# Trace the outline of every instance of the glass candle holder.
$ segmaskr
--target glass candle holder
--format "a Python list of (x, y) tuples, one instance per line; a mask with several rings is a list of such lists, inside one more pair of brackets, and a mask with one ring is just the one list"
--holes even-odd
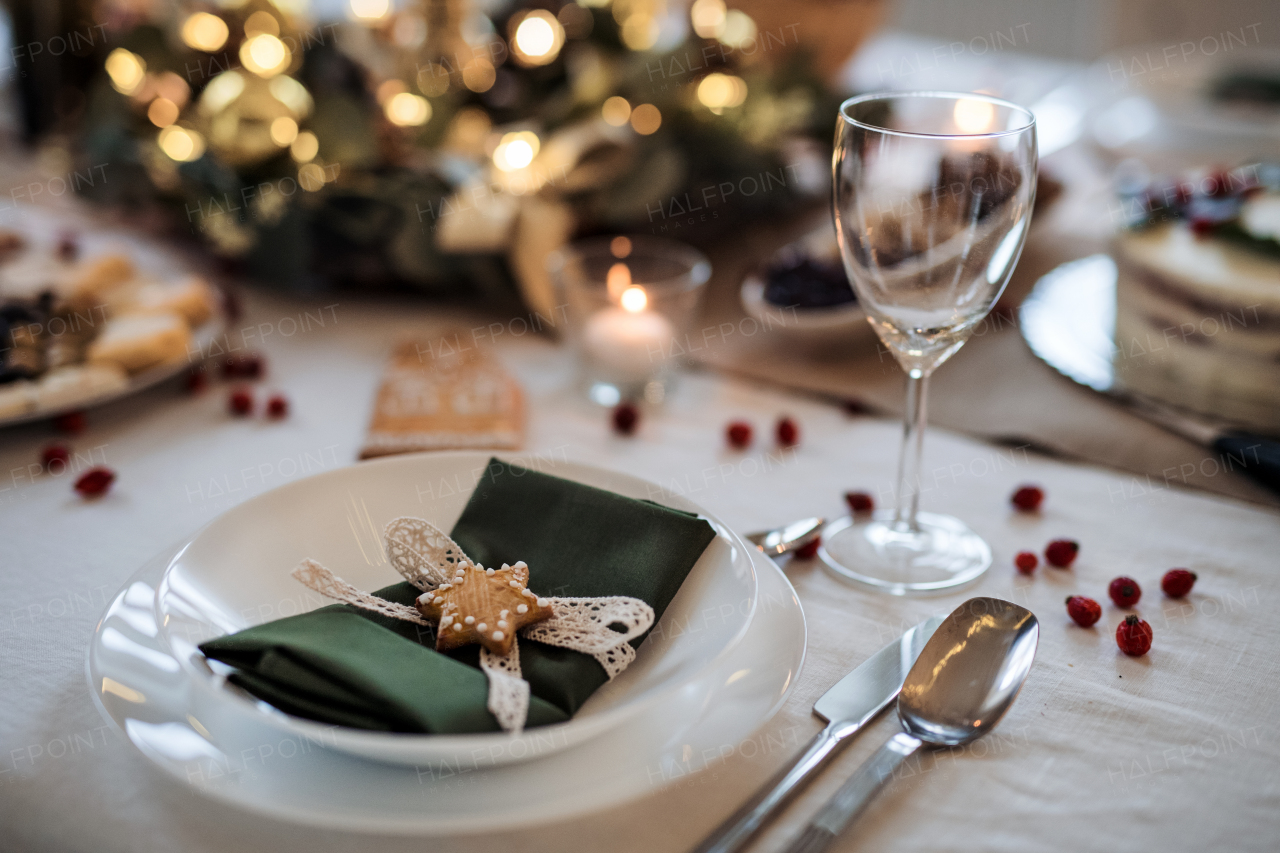
[(585, 240), (570, 245), (551, 255), (549, 264), (568, 314), (568, 338), (577, 358), (581, 390), (599, 405), (612, 406), (626, 400), (660, 404), (670, 391), (684, 349), (683, 342), (712, 269), (704, 254), (684, 244), (663, 238), (618, 236)]

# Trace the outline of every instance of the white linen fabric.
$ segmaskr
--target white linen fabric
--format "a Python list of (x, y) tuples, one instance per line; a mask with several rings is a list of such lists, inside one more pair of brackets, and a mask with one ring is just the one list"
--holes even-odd
[[(809, 655), (784, 708), (753, 737), (648, 770), (655, 792), (644, 799), (542, 832), (430, 839), (376, 838), (295, 826), (215, 803), (160, 774), (98, 716), (85, 683), (85, 645), (106, 602), (147, 559), (248, 496), (355, 459), (388, 341), (470, 319), (415, 306), (341, 302), (330, 325), (287, 338), (260, 333), (311, 308), (258, 294), (231, 336), (267, 352), (271, 385), (289, 394), (293, 414), (281, 424), (227, 417), (223, 384), (193, 398), (170, 386), (90, 413), (90, 430), (73, 440), (73, 469), (104, 462), (120, 474), (109, 496), (84, 503), (70, 489), (75, 474), (39, 474), (31, 467), (51, 433), (39, 425), (7, 431), (0, 452), (0, 540), (3, 544), (0, 622), (0, 850), (146, 853), (240, 851), (489, 851), (516, 843), (529, 852), (688, 850), (821, 728), (811, 705), (838, 678), (927, 614), (947, 612), (970, 595), (997, 595), (1033, 609), (1043, 623), (1038, 657), (1020, 697), (992, 736), (961, 749), (926, 753), (902, 772), (835, 850), (1272, 850), (1280, 804), (1276, 705), (1280, 704), (1280, 620), (1276, 619), (1280, 517), (1271, 510), (1173, 487), (1146, 488), (1127, 475), (1045, 459), (1023, 448), (991, 446), (936, 430), (926, 440), (922, 504), (964, 518), (991, 543), (996, 565), (969, 590), (926, 599), (891, 598), (844, 585), (812, 563), (793, 563), (786, 569), (808, 616)], [(577, 399), (565, 354), (545, 341), (496, 331), (477, 317), (476, 346), (492, 346), (530, 392), (529, 446), (516, 460), (570, 460), (612, 467), (654, 481), (653, 500), (685, 494), (741, 532), (842, 510), (844, 490), (867, 489), (882, 505), (891, 501), (900, 427), (892, 421), (846, 415), (834, 405), (705, 375), (689, 374), (663, 413), (647, 413), (631, 439), (612, 434), (606, 414)], [(862, 734), (754, 849), (781, 847), (853, 768), (891, 734), (897, 723), (887, 714)], [(1137, 610), (1155, 629), (1153, 651), (1137, 660), (1118, 653), (1112, 635), (1123, 614), (1106, 600), (1106, 583), (1121, 573), (1138, 579), (1145, 591)], [(1029, 579), (1013, 571), (1012, 556), (1060, 536), (1079, 540), (1081, 553), (1071, 571), (1041, 568)], [(1103, 602), (1104, 619), (1088, 631), (1070, 624), (1062, 601), (1076, 592)], [(1179, 602), (1162, 597), (1158, 578), (1170, 567), (1186, 566), (1201, 576), (1192, 595)], [(1015, 514), (1007, 498), (1023, 481), (1043, 484), (1048, 496), (1040, 514)], [(722, 431), (731, 418), (754, 423), (757, 443), (741, 454), (727, 450)], [(793, 450), (773, 447), (771, 425), (784, 412), (798, 420), (802, 440)]]

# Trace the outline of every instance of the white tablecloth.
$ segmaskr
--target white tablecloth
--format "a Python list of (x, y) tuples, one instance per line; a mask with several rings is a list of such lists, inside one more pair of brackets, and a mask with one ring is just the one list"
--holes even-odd
[[(261, 851), (414, 850), (678, 851), (689, 848), (820, 727), (811, 704), (836, 679), (913, 622), (976, 594), (1002, 596), (1034, 609), (1043, 625), (1038, 659), (1022, 694), (993, 737), (961, 750), (933, 754), (888, 789), (838, 847), (863, 850), (1274, 849), (1280, 801), (1277, 699), (1280, 695), (1280, 627), (1274, 614), (1280, 517), (1271, 511), (1173, 488), (1135, 492), (1130, 477), (932, 432), (927, 447), (925, 507), (961, 515), (990, 541), (996, 565), (973, 589), (932, 599), (893, 599), (845, 586), (810, 563), (788, 568), (809, 620), (809, 654), (789, 703), (751, 740), (704, 767), (694, 758), (679, 782), (617, 809), (531, 834), (431, 840), (361, 837), (280, 823), (215, 803), (164, 777), (98, 717), (85, 680), (85, 647), (105, 602), (145, 560), (243, 499), (311, 472), (351, 463), (362, 438), (381, 364), (394, 337), (442, 328), (453, 319), (419, 304), (332, 299), (306, 304), (258, 295), (232, 334), (247, 328), (271, 360), (266, 386), (287, 392), (294, 411), (282, 424), (229, 418), (222, 384), (195, 398), (169, 386), (91, 413), (89, 431), (73, 440), (80, 464), (105, 462), (120, 473), (109, 497), (86, 503), (72, 493), (71, 477), (34, 473), (48, 427), (27, 427), (0, 433), (0, 807), (0, 849), (31, 851)], [(703, 374), (690, 375), (666, 411), (646, 419), (634, 439), (611, 435), (604, 414), (573, 397), (565, 355), (547, 341), (515, 336), (519, 322), (498, 337), (495, 350), (527, 387), (531, 403), (528, 449), (624, 470), (681, 490), (742, 532), (804, 516), (839, 514), (847, 488), (889, 495), (897, 451), (898, 425), (870, 418), (851, 419), (831, 406)], [(1154, 651), (1137, 660), (1119, 654), (1111, 636), (1121, 614), (1108, 605), (1096, 631), (1070, 626), (1062, 602), (1069, 592), (1105, 600), (1106, 583), (1119, 573), (1135, 576), (1146, 589), (1139, 611), (1155, 628)], [(895, 725), (887, 715), (864, 733), (755, 848), (776, 849)], [(1081, 557), (1071, 572), (1042, 569), (1029, 581), (1012, 571), (1011, 555), (1063, 535), (1081, 541)], [(800, 447), (760, 465), (774, 418), (785, 411), (802, 425)], [(726, 451), (721, 431), (730, 418), (752, 419), (763, 439), (746, 458)], [(1006, 498), (1023, 481), (1042, 482), (1049, 496), (1040, 517), (1012, 515)], [(1201, 576), (1185, 603), (1163, 599), (1157, 580), (1171, 566), (1188, 566)], [(297, 321), (304, 308), (315, 316), (325, 304), (326, 325)]]

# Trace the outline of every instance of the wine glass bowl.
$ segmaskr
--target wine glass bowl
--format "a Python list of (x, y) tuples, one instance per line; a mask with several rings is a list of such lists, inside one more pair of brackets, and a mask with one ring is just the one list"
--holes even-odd
[(949, 588), (973, 580), (990, 566), (990, 548), (958, 519), (919, 512), (919, 476), (928, 377), (963, 345), (999, 298), (1022, 251), (1035, 194), (1037, 159), (1035, 121), (1029, 110), (989, 95), (937, 92), (868, 94), (844, 102), (838, 116), (833, 161), (833, 214), (841, 254), (850, 281), (874, 331), (908, 375), (907, 405), (894, 511), (865, 520), (843, 519), (828, 526), (820, 556), (838, 574), (897, 594)]

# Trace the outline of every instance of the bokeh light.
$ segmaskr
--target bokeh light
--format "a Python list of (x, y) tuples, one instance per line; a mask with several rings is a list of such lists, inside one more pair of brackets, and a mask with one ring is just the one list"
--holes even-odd
[(220, 112), (243, 93), (245, 86), (245, 79), (238, 71), (232, 70), (221, 73), (211, 81), (200, 96), (199, 107), (201, 112), (212, 115)]
[(130, 95), (137, 91), (145, 79), (146, 73), (146, 63), (141, 57), (124, 48), (115, 48), (108, 56), (105, 62), (105, 69), (114, 88), (123, 94)]
[(296, 140), (299, 131), (297, 123), (291, 118), (284, 115), (275, 119), (270, 126), (270, 135), (273, 142), (283, 148), (288, 147)]
[(440, 63), (426, 62), (420, 68), (417, 75), (417, 84), (422, 93), (429, 97), (438, 97), (444, 94), (449, 90), (451, 79), (449, 69)]
[(267, 33), (262, 33), (246, 40), (240, 47), (239, 54), (242, 65), (251, 72), (265, 78), (274, 76), (285, 70), (291, 59), (290, 51), (280, 39)]
[(406, 127), (423, 125), (430, 119), (432, 112), (431, 105), (424, 97), (403, 91), (392, 96), (385, 102), (384, 111), (389, 121), (398, 126)]
[(360, 20), (371, 21), (382, 19), (389, 13), (391, 6), (390, 0), (349, 0), (349, 8), (353, 17)]
[(252, 37), (263, 33), (277, 37), (281, 34), (278, 20), (269, 12), (260, 10), (253, 13), (246, 19), (244, 26), (245, 37)]
[(631, 106), (625, 97), (617, 96), (612, 96), (605, 101), (602, 107), (602, 117), (606, 123), (616, 127), (625, 126), (631, 117)]
[(565, 31), (559, 20), (546, 10), (536, 9), (521, 17), (515, 26), (511, 46), (516, 60), (522, 64), (530, 66), (544, 65), (554, 61), (564, 43)]
[(620, 35), (623, 42), (629, 49), (636, 51), (650, 50), (656, 43), (660, 34), (659, 22), (655, 16), (642, 12), (638, 12), (627, 17), (621, 26)]
[(309, 162), (317, 156), (319, 149), (318, 139), (315, 134), (309, 131), (301, 131), (290, 146), (290, 154), (295, 161), (302, 163)]
[(702, 79), (697, 88), (697, 96), (700, 103), (716, 114), (722, 113), (724, 109), (739, 106), (744, 102), (747, 95), (747, 86), (741, 78), (719, 72), (713, 72)]
[(478, 56), (473, 58), (463, 66), (462, 75), (464, 84), (471, 92), (482, 93), (492, 88), (496, 79), (496, 72), (492, 63), (486, 57)]
[(406, 11), (397, 16), (391, 30), (393, 42), (399, 47), (407, 49), (414, 49), (422, 45), (427, 35), (427, 23), (424, 17), (416, 12)]
[(540, 141), (536, 134), (530, 131), (520, 131), (505, 134), (494, 151), (493, 160), (496, 167), (502, 171), (508, 172), (524, 168), (531, 164), (540, 147)]
[(690, 17), (692, 26), (695, 32), (699, 37), (711, 39), (716, 38), (723, 34), (727, 12), (724, 0), (696, 0), (690, 10)]
[(737, 49), (743, 49), (755, 41), (757, 33), (757, 27), (754, 21), (744, 12), (734, 9), (726, 13), (723, 25), (717, 37), (726, 46)]
[(630, 120), (633, 129), (640, 135), (649, 135), (655, 133), (661, 125), (661, 114), (658, 108), (652, 104), (641, 104), (633, 109)]
[(179, 115), (179, 107), (172, 101), (163, 97), (157, 97), (149, 106), (147, 112), (148, 119), (158, 128), (165, 128), (175, 123)]
[(295, 79), (281, 74), (271, 79), (268, 88), (271, 95), (287, 107), (296, 117), (301, 118), (309, 114), (313, 105), (313, 101), (310, 94), (302, 84)]
[(202, 156), (205, 149), (205, 143), (203, 137), (196, 131), (176, 125), (172, 125), (161, 130), (157, 140), (160, 148), (168, 157), (179, 162), (191, 162)]
[(182, 40), (190, 48), (209, 53), (217, 51), (224, 46), (229, 36), (229, 29), (226, 23), (218, 16), (205, 12), (198, 12), (191, 15), (185, 20), (181, 29)]
[(325, 182), (325, 175), (324, 170), (320, 165), (313, 163), (308, 163), (299, 167), (298, 176), (298, 183), (305, 190), (311, 192), (315, 192), (321, 189)]

